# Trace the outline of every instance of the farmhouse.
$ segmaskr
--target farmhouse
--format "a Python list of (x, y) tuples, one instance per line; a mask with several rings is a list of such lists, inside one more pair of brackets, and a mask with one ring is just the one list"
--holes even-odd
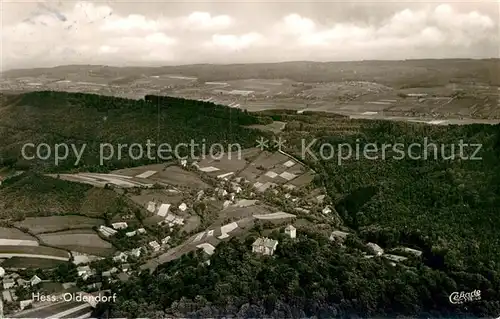
[(379, 256), (383, 254), (384, 252), (384, 250), (378, 245), (374, 243), (368, 243), (367, 246), (375, 255)]
[(296, 228), (292, 225), (288, 225), (285, 229), (285, 234), (286, 234), (291, 238), (296, 238)]
[(125, 222), (116, 222), (118, 223), (113, 223), (112, 226), (113, 228), (118, 230), (119, 229), (126, 229), (128, 226), (129, 225)]
[(275, 251), (278, 244), (278, 241), (264, 237), (265, 238), (258, 238), (252, 245), (252, 252), (257, 253), (265, 255), (273, 255)]

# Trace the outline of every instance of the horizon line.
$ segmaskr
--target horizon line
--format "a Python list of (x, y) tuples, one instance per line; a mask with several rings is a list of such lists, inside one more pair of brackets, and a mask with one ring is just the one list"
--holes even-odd
[(369, 59), (357, 60), (325, 61), (303, 60), (292, 60), (276, 62), (252, 62), (244, 63), (246, 62), (234, 63), (198, 63), (176, 64), (150, 65), (142, 65), (138, 64), (122, 65), (100, 64), (65, 64), (50, 66), (43, 66), (20, 68), (13, 68), (0, 71), (0, 75), (7, 72), (43, 69), (51, 69), (63, 67), (73, 67), (77, 66), (86, 67), (92, 66), (99, 67), (122, 68), (148, 68), (155, 69), (153, 68), (175, 67), (198, 66), (205, 66), (209, 65), (214, 66), (250, 65), (278, 64), (297, 63), (315, 63), (319, 64), (326, 63), (348, 63), (371, 62), (398, 62), (421, 61), (438, 61), (440, 60), (445, 61), (470, 60), (475, 61), (496, 60), (500, 60), (500, 57), (492, 57), (476, 58), (465, 57), (461, 58), (418, 58), (394, 60), (392, 59)]

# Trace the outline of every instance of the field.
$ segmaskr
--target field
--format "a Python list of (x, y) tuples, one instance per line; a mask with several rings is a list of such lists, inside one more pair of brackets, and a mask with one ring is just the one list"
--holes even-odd
[(47, 233), (71, 229), (76, 229), (91, 228), (95, 226), (103, 225), (104, 221), (100, 219), (81, 216), (51, 216), (47, 217), (29, 217), (20, 222), (15, 223), (17, 227), (27, 228), (31, 233), (36, 234)]
[(146, 179), (151, 182), (163, 183), (174, 186), (201, 189), (206, 188), (209, 186), (201, 180), (196, 174), (186, 171), (179, 167), (173, 166), (166, 167), (162, 164), (157, 164), (153, 165), (148, 165), (139, 167), (116, 170), (111, 173), (128, 176), (135, 176), (148, 171), (154, 171), (157, 172)]
[(0, 242), (2, 238), (3, 239), (22, 240), (34, 241), (37, 241), (36, 238), (17, 229), (13, 228), (0, 227)]
[(45, 244), (69, 250), (96, 255), (108, 255), (114, 252), (113, 246), (108, 242), (101, 239), (96, 233), (91, 230), (86, 231), (80, 230), (74, 230), (70, 231), (66, 231), (39, 235), (40, 240)]
[(3, 261), (0, 265), (4, 268), (37, 268), (35, 269), (42, 268), (54, 268), (61, 264), (67, 263), (65, 261), (59, 260), (48, 259), (32, 258), (17, 257), (13, 257)]

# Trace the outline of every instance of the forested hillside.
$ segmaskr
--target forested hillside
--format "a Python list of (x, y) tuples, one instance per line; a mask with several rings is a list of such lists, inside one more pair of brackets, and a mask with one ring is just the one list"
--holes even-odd
[[(457, 271), (453, 272), (426, 266), (418, 259), (413, 259), (404, 266), (393, 266), (381, 257), (368, 259), (360, 253), (361, 242), (354, 238), (348, 239), (346, 248), (341, 248), (324, 237), (311, 232), (301, 231), (294, 241), (279, 233), (272, 236), (280, 241), (276, 255), (271, 258), (258, 257), (251, 252), (251, 244), (257, 235), (257, 231), (245, 241), (232, 240), (217, 247), (216, 253), (210, 259), (210, 266), (205, 265), (202, 253), (187, 255), (178, 260), (169, 263), (152, 276), (147, 274), (125, 284), (119, 284), (113, 288), (120, 292), (115, 305), (102, 305), (98, 312), (117, 317), (129, 317), (145, 316), (151, 318), (178, 317), (203, 318), (209, 317), (234, 316), (241, 318), (301, 318), (313, 316), (323, 318), (360, 316), (364, 318), (377, 316), (394, 318), (400, 315), (426, 317), (454, 317), (462, 315), (481, 317), (492, 317), (500, 311), (499, 293), (500, 275), (483, 265), (477, 266), (475, 272)], [(477, 289), (482, 290), (482, 301), (455, 306), (449, 302), (449, 294), (455, 291), (471, 291)]]
[[(113, 169), (140, 165), (157, 161), (148, 159), (146, 155), (139, 159), (131, 159), (127, 148), (123, 149), (120, 160), (117, 153), (118, 144), (140, 144), (146, 153), (146, 145), (148, 140), (157, 146), (165, 142), (173, 148), (180, 143), (204, 143), (209, 146), (215, 143), (219, 143), (226, 147), (231, 143), (239, 143), (242, 148), (253, 146), (257, 137), (257, 131), (242, 126), (252, 124), (267, 124), (271, 119), (256, 116), (240, 110), (205, 102), (173, 98), (154, 99), (150, 96), (147, 100), (133, 100), (89, 94), (58, 92), (34, 92), (16, 96), (3, 97), (0, 109), (0, 134), (3, 138), (0, 142), (0, 158), (4, 166), (12, 166), (18, 169), (34, 168), (44, 171), (58, 171), (79, 170), (106, 171)], [(40, 144), (45, 143), (53, 147), (58, 143), (66, 143), (70, 148), (68, 159), (54, 166), (54, 151), (48, 159), (41, 161), (26, 161), (21, 158), (21, 148), (26, 143)], [(99, 145), (105, 143), (113, 145), (115, 152), (113, 158), (99, 166)], [(78, 151), (86, 144), (81, 162), (75, 167), (76, 156), (71, 148), (72, 143)], [(152, 155), (156, 155), (156, 148), (152, 147)], [(189, 149), (180, 150), (189, 153)], [(201, 146), (194, 151), (201, 151)]]
[[(321, 143), (339, 144), (348, 143), (353, 147), (375, 143), (380, 147), (384, 144), (402, 143), (407, 146), (413, 143), (423, 143), (424, 138), (438, 145), (437, 156), (419, 160), (410, 158), (397, 159), (390, 151), (384, 159), (351, 158), (339, 164), (336, 157), (329, 160), (305, 159), (321, 176), (315, 180), (325, 187), (337, 211), (353, 234), (342, 248), (330, 242), (324, 235), (298, 228), (298, 239), (294, 241), (274, 232), (271, 237), (279, 240), (276, 257), (262, 258), (251, 253), (251, 243), (258, 235), (258, 229), (245, 240), (235, 240), (218, 246), (209, 266), (203, 264), (202, 255), (191, 255), (167, 264), (152, 275), (144, 274), (137, 280), (116, 288), (124, 299), (109, 310), (111, 315), (132, 317), (142, 314), (158, 318), (163, 316), (212, 317), (227, 315), (242, 317), (348, 317), (354, 315), (365, 317), (395, 317), (399, 315), (414, 317), (497, 317), (500, 313), (500, 234), (497, 230), (500, 220), (500, 126), (477, 125), (465, 126), (443, 126), (390, 122), (356, 121), (319, 115), (294, 115), (289, 112), (273, 111), (266, 114), (288, 123), (284, 136), (287, 140), (287, 151), (301, 157), (302, 140), (319, 139), (312, 150), (319, 157)], [(421, 250), (423, 255), (393, 266), (382, 257), (368, 259), (362, 254), (368, 241), (377, 243), (387, 251), (402, 246)], [(459, 144), (461, 139), (466, 144), (481, 144), (480, 160), (442, 159), (451, 153), (451, 144)], [(450, 303), (449, 297), (452, 292), (481, 290), (481, 300), (457, 305)], [(463, 155), (471, 156), (475, 149), (469, 147)]]

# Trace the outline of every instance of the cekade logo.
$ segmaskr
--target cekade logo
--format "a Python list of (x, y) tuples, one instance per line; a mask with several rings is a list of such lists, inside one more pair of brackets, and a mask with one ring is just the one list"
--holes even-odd
[(453, 304), (461, 304), (465, 302), (469, 302), (479, 300), (481, 299), (481, 291), (479, 290), (473, 290), (475, 291), (465, 293), (464, 291), (460, 292), (453, 292), (449, 297), (449, 301)]

